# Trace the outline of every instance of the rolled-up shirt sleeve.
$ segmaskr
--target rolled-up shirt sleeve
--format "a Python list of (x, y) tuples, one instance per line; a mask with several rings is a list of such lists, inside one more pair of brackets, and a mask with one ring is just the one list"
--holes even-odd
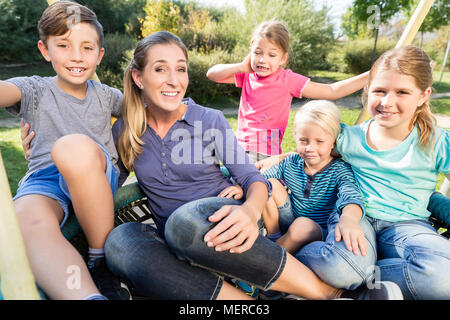
[(264, 177), (250, 160), (244, 149), (240, 146), (233, 131), (228, 122), (222, 113), (219, 111), (214, 126), (216, 130), (214, 139), (215, 143), (216, 153), (218, 156), (219, 160), (229, 171), (234, 180), (243, 188), (245, 194), (246, 194), (251, 184), (258, 181), (264, 183), (268, 190), (269, 196), (271, 195), (272, 189), (271, 183), (266, 179)]

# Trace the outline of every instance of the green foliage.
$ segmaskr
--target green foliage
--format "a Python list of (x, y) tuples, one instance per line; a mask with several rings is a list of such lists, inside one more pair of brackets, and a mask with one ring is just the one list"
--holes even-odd
[(33, 5), (30, 5), (30, 1), (26, 0), (0, 0), (0, 6), (1, 10), (0, 19), (0, 44), (1, 42), (0, 59), (0, 63), (14, 63), (30, 61), (37, 61), (41, 59), (40, 54), (37, 48), (37, 41), (39, 40), (37, 28), (37, 24), (43, 11), (47, 6), (46, 0), (37, 0), (33, 1)]
[(178, 35), (179, 33), (181, 20), (180, 11), (180, 7), (171, 1), (157, 0), (148, 0), (145, 5), (143, 9), (145, 13), (145, 18), (141, 20), (142, 25), (141, 32), (143, 37), (147, 36), (155, 32), (165, 30), (173, 33)]
[(369, 29), (365, 23), (361, 23), (353, 14), (353, 7), (348, 7), (341, 19), (341, 28), (343, 32), (348, 38), (353, 40), (358, 39), (367, 38), (371, 36), (372, 30)]
[(238, 97), (241, 90), (232, 84), (219, 84), (209, 80), (206, 76), (208, 69), (215, 64), (224, 63), (233, 63), (239, 59), (240, 57), (222, 50), (215, 50), (206, 55), (197, 51), (189, 51), (189, 80), (190, 80), (186, 96), (194, 99), (194, 101), (200, 104), (206, 104), (221, 97)]
[(411, 0), (354, 0), (352, 7), (352, 13), (355, 18), (359, 21), (364, 23), (368, 23), (374, 17), (375, 11), (369, 9), (372, 6), (378, 6), (379, 10), (379, 23), (386, 23), (392, 17), (396, 14), (401, 10), (409, 10), (411, 4)]
[[(424, 32), (431, 32), (438, 29), (442, 26), (448, 25), (450, 18), (450, 2), (447, 0), (434, 0), (432, 5), (419, 30), (419, 31)], [(407, 16), (410, 17), (413, 15), (415, 9), (418, 5), (420, 1), (418, 0), (412, 0), (411, 6), (405, 10), (404, 10)]]
[(78, 0), (77, 2), (88, 7), (95, 12), (99, 21), (103, 27), (105, 35), (115, 33), (126, 33), (136, 37), (140, 36), (140, 25), (139, 20), (144, 16), (144, 12), (143, 8), (147, 0)]
[(105, 50), (105, 54), (97, 70), (97, 73), (101, 81), (111, 86), (122, 90), (123, 86), (123, 74), (126, 67), (131, 59), (132, 54), (137, 45), (137, 40), (125, 34), (120, 34), (116, 33), (114, 34), (106, 34), (104, 44)]
[[(345, 65), (345, 71), (357, 74), (370, 70), (371, 66), (371, 61), (374, 39), (363, 39), (361, 40), (357, 40), (349, 41), (343, 48), (343, 58)], [(381, 54), (390, 49), (395, 47), (396, 42), (392, 40), (388, 40), (383, 38), (378, 40), (376, 52), (376, 58), (378, 58)]]

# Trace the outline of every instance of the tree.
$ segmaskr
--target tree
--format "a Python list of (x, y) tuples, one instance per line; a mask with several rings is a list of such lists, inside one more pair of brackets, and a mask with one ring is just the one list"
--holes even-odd
[[(450, 2), (447, 0), (435, 0), (432, 5), (419, 30), (421, 35), (420, 42), (420, 47), (422, 47), (423, 39), (423, 32), (432, 32), (439, 29), (440, 27), (445, 26), (449, 24), (450, 16)], [(411, 8), (404, 9), (406, 16), (410, 18), (413, 14), (415, 9), (420, 1), (418, 0), (412, 0), (412, 4)]]
[(30, 5), (30, 1), (24, 0), (0, 0), (0, 7), (2, 12), (0, 16), (0, 61), (5, 62), (26, 62), (40, 59), (40, 55), (37, 49), (37, 42), (39, 38), (37, 27), (38, 22), (42, 13), (47, 6), (46, 0), (38, 0), (33, 2), (33, 5)]
[(127, 33), (133, 36), (140, 36), (140, 26), (139, 19), (144, 18), (144, 12), (143, 8), (147, 1), (145, 0), (76, 0), (81, 4), (86, 6), (96, 13), (99, 21), (103, 27), (105, 35), (117, 33)]
[(180, 30), (181, 24), (180, 7), (171, 1), (157, 0), (148, 0), (144, 7), (145, 17), (141, 22), (142, 24), (142, 36), (146, 36), (158, 31), (162, 31), (163, 30), (171, 32), (178, 35)]
[(375, 59), (376, 48), (378, 37), (379, 28), (380, 24), (388, 22), (394, 15), (403, 10), (409, 10), (411, 4), (411, 0), (354, 0), (352, 11), (352, 16), (361, 23), (366, 23), (369, 30), (374, 30), (375, 41), (372, 56), (372, 65)]

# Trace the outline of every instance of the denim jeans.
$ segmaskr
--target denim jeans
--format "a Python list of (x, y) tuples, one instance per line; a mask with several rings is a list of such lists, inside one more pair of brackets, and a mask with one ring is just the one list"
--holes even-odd
[(367, 217), (361, 220), (360, 224), (365, 234), (368, 245), (367, 257), (357, 256), (347, 250), (342, 239), (339, 243), (334, 240), (334, 230), (339, 218), (337, 214), (330, 217), (328, 224), (329, 233), (325, 242), (319, 241), (307, 245), (296, 254), (297, 258), (316, 273), (322, 280), (331, 285), (340, 288), (354, 289), (359, 285), (369, 281), (376, 280), (391, 281), (399, 285), (405, 299), (450, 299), (450, 246), (450, 242), (436, 232), (429, 222), (424, 220), (412, 220), (401, 222), (388, 222)]
[(400, 287), (405, 299), (450, 299), (450, 241), (439, 235), (429, 222), (424, 220), (412, 220), (394, 223), (368, 218), (377, 236), (378, 254), (379, 259), (377, 264), (380, 269), (381, 279), (397, 283)]
[(169, 216), (165, 226), (165, 240), (158, 236), (155, 228), (139, 223), (126, 223), (114, 229), (108, 237), (105, 246), (106, 257), (110, 270), (126, 280), (138, 291), (148, 297), (158, 299), (215, 299), (221, 288), (223, 279), (216, 274), (224, 275), (247, 282), (262, 289), (268, 289), (278, 278), (283, 271), (286, 260), (286, 254), (285, 250), (264, 237), (259, 236), (251, 248), (242, 254), (232, 254), (227, 251), (218, 253), (214, 248), (209, 248), (203, 240), (204, 235), (216, 224), (208, 221), (208, 217), (224, 205), (238, 205), (243, 202), (231, 199), (212, 197), (190, 202), (180, 207)]
[(170, 250), (164, 240), (158, 236), (157, 230), (152, 225), (135, 222), (131, 222), (120, 225), (112, 230), (105, 243), (105, 253), (107, 264), (109, 269), (124, 280), (140, 294), (151, 299), (177, 300), (182, 299), (207, 300), (216, 298), (222, 286), (223, 279), (217, 275), (203, 269), (193, 267), (177, 258)]
[(369, 222), (365, 218), (360, 221), (360, 225), (365, 235), (368, 249), (366, 256), (359, 255), (355, 255), (346, 248), (343, 240), (337, 242), (335, 239), (335, 229), (340, 217), (337, 213), (332, 213), (329, 218), (327, 225), (328, 233), (325, 238), (325, 241), (315, 241), (303, 247), (300, 251), (295, 254), (295, 257), (309, 268), (325, 282), (336, 288), (354, 289), (366, 282), (370, 282), (374, 274), (374, 267), (377, 259), (376, 248), (376, 236), (374, 231)]

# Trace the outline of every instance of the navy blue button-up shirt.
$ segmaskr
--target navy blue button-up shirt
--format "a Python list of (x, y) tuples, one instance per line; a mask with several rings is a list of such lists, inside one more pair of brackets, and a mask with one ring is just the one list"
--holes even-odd
[[(185, 203), (207, 197), (217, 196), (226, 187), (233, 185), (229, 178), (225, 177), (219, 168), (221, 163), (227, 168), (233, 178), (243, 189), (245, 194), (252, 183), (258, 181), (265, 183), (271, 193), (271, 184), (264, 178), (250, 161), (242, 147), (240, 147), (228, 122), (221, 111), (204, 107), (196, 104), (192, 99), (188, 98), (182, 101), (188, 106), (183, 117), (174, 124), (162, 140), (149, 125), (141, 139), (144, 143), (143, 151), (134, 162), (134, 171), (140, 186), (148, 199), (148, 206), (154, 215), (159, 233), (163, 234), (164, 226), (167, 219), (172, 212)], [(123, 119), (118, 119), (112, 128), (114, 140), (117, 148), (118, 138), (124, 127)], [(129, 173), (119, 160), (120, 174), (119, 185), (123, 183)]]

